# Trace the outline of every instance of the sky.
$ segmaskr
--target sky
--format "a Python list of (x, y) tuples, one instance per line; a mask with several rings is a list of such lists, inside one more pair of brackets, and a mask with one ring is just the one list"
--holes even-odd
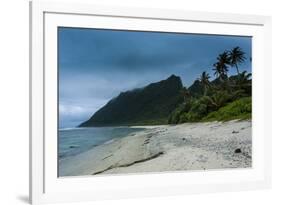
[[(58, 59), (59, 81), (59, 128), (74, 127), (91, 117), (94, 113), (108, 102), (112, 98), (116, 96), (121, 92), (146, 86), (147, 84), (165, 79), (174, 74), (181, 77), (184, 86), (190, 86), (200, 75), (204, 71), (208, 72), (213, 80), (214, 77), (212, 69), (218, 55), (224, 51), (232, 48), (238, 46), (245, 52), (247, 60), (239, 66), (241, 71), (245, 70), (251, 73), (251, 58), (252, 42), (251, 37), (212, 35), (173, 33), (130, 31), (60, 27), (58, 31)], [(235, 68), (230, 68), (229, 75), (237, 74)]]

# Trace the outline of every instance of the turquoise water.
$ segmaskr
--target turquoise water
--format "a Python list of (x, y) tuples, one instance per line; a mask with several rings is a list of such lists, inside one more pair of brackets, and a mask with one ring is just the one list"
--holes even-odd
[(144, 128), (117, 127), (94, 127), (90, 128), (75, 128), (63, 129), (59, 130), (59, 135), (58, 142), (59, 146), (58, 149), (59, 155), (59, 159), (66, 158), (64, 157), (74, 156), (78, 154), (86, 151), (94, 147), (107, 142), (113, 140), (124, 137), (131, 133), (133, 133), (144, 130)]

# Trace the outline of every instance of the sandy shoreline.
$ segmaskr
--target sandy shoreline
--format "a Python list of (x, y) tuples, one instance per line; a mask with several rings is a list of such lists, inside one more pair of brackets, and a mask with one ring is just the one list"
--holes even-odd
[(145, 126), (146, 130), (131, 134), (123, 138), (112, 141), (96, 147), (88, 151), (73, 157), (64, 159), (59, 162), (59, 176), (65, 176), (108, 174), (133, 173), (142, 172), (178, 171), (185, 170), (202, 170), (215, 169), (238, 168), (247, 168), (252, 166), (252, 142), (251, 121), (230, 121), (226, 122), (188, 123), (177, 125)]

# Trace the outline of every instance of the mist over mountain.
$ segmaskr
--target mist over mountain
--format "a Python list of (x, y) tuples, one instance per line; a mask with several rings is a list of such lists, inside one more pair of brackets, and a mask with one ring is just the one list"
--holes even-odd
[(180, 77), (172, 75), (165, 80), (150, 84), (142, 88), (138, 88), (133, 90), (122, 92), (116, 97), (112, 99), (104, 106), (92, 115), (92, 117), (88, 120), (79, 125), (79, 127), (106, 126), (134, 125), (155, 124), (167, 124), (167, 121), (170, 114), (177, 106), (183, 102), (183, 98), (181, 92), (183, 87), (182, 82)]

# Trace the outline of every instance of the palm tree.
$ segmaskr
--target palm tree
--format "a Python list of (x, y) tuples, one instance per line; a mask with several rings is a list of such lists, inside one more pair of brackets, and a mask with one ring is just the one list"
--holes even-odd
[(218, 77), (222, 80), (223, 78), (227, 77), (228, 67), (227, 65), (231, 64), (230, 63), (230, 59), (227, 51), (225, 51), (217, 57), (217, 62), (214, 64), (212, 65), (214, 66), (213, 70), (215, 71), (214, 75)]
[(201, 75), (199, 79), (198, 80), (200, 81), (204, 88), (204, 96), (206, 95), (207, 91), (207, 90), (210, 86), (210, 82), (209, 81), (210, 77), (209, 74), (204, 71)]
[(188, 89), (185, 87), (183, 87), (181, 91), (182, 96), (183, 96), (184, 101), (185, 103), (190, 96), (190, 93)]
[(215, 68), (211, 69), (214, 70), (214, 74), (217, 78), (218, 77), (221, 75), (221, 71), (220, 64), (218, 63), (214, 63), (213, 66)]
[(244, 71), (238, 75), (236, 79), (235, 87), (236, 89), (240, 89), (245, 91), (245, 93), (250, 94), (251, 92), (251, 78), (252, 74), (251, 73), (247, 73), (247, 71)]
[(246, 59), (245, 54), (241, 49), (240, 47), (235, 47), (229, 52), (230, 64), (232, 67), (235, 66), (237, 71), (238, 76), (240, 73), (238, 68), (238, 64), (239, 64), (243, 63)]
[(216, 110), (223, 106), (228, 102), (231, 97), (231, 95), (225, 90), (220, 90), (216, 92), (213, 95), (209, 96), (204, 96), (204, 100), (208, 102), (208, 106), (211, 107), (208, 109), (215, 110)]

